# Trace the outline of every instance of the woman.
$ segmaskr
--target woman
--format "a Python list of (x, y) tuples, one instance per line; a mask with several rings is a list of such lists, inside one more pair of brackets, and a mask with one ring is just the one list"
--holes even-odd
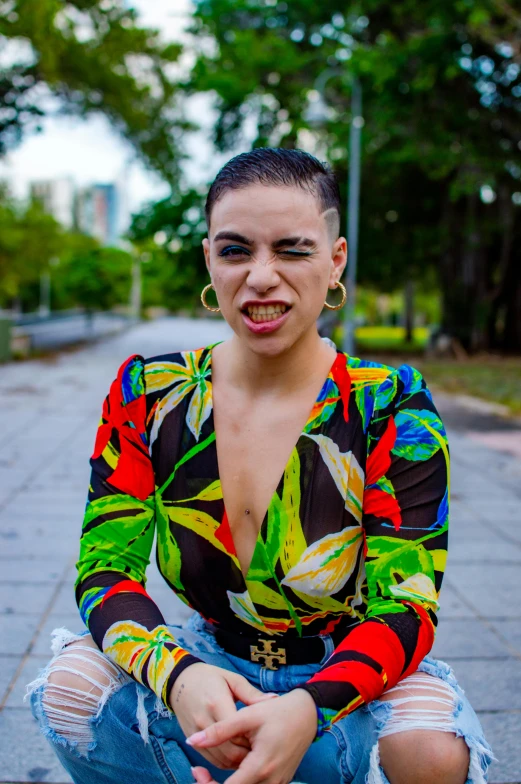
[[(259, 784), (354, 782), (482, 784), (492, 757), (475, 714), (447, 665), (430, 657), (447, 542), (449, 456), (445, 432), (421, 374), (406, 364), (396, 369), (344, 355), (318, 336), (316, 322), (329, 289), (339, 288), (347, 254), (345, 238), (339, 236), (339, 186), (328, 168), (304, 152), (261, 148), (232, 159), (218, 174), (207, 197), (208, 238), (202, 243), (211, 283), (202, 294), (214, 287), (221, 312), (234, 331), (233, 339), (210, 347), (148, 359), (132, 356), (122, 365), (106, 399), (92, 460), (92, 475), (78, 561), (77, 600), (90, 635), (58, 634), (55, 658), (33, 687), (32, 710), (76, 784), (221, 782)], [(143, 586), (155, 529), (157, 533), (157, 563), (169, 586), (195, 611), (186, 626), (168, 626)]]

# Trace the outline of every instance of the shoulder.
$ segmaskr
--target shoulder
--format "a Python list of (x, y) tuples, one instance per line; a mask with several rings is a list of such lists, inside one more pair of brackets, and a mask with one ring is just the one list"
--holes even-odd
[(432, 398), (421, 371), (406, 363), (394, 366), (350, 356), (347, 359), (347, 367), (359, 406), (363, 406), (366, 422), (378, 411), (379, 418), (384, 413), (389, 413), (402, 401), (420, 397), (424, 398), (425, 407), (432, 405)]
[(375, 388), (376, 393), (393, 387), (401, 393), (412, 394), (426, 387), (422, 373), (411, 365), (404, 363), (397, 367), (355, 357), (347, 356), (347, 368), (352, 379)]
[(188, 350), (158, 355), (144, 359), (144, 376), (145, 390), (147, 394), (165, 390), (175, 385), (182, 383), (190, 386), (202, 382), (210, 376), (211, 368), (211, 346)]
[(185, 351), (172, 352), (146, 357), (139, 354), (132, 354), (120, 365), (117, 376), (117, 380), (121, 386), (123, 399), (126, 403), (140, 395), (149, 395), (165, 390), (179, 383), (196, 383), (210, 375), (211, 347), (204, 347)]

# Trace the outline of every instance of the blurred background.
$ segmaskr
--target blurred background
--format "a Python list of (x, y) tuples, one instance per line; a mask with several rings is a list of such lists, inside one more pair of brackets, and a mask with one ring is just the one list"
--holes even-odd
[[(396, 366), (405, 361), (422, 370), (448, 427), (453, 459), (453, 534), (436, 653), (454, 665), (499, 756), (491, 782), (521, 783), (521, 616), (517, 601), (521, 586), (521, 7), (513, 0), (369, 0), (342, 4), (325, 0), (0, 0), (0, 429), (5, 439), (0, 464), (0, 782), (69, 782), (34, 727), (22, 699), (24, 685), (48, 659), (50, 629), (60, 625), (79, 628), (72, 587), (91, 447), (103, 397), (119, 363), (132, 352), (152, 354), (202, 345), (225, 337), (227, 326), (201, 309), (200, 292), (207, 280), (201, 244), (206, 232), (203, 207), (208, 186), (221, 166), (235, 154), (259, 146), (299, 147), (332, 164), (340, 179), (350, 253), (348, 308), (320, 319), (320, 331), (354, 354)], [(152, 572), (150, 587), (170, 621), (181, 612)]]

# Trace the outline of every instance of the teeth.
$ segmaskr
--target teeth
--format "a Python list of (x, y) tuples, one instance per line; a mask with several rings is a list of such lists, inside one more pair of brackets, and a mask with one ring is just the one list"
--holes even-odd
[(282, 304), (277, 304), (273, 305), (256, 305), (248, 306), (247, 310), (249, 316), (254, 323), (267, 322), (274, 320), (279, 317), (287, 310), (287, 306)]

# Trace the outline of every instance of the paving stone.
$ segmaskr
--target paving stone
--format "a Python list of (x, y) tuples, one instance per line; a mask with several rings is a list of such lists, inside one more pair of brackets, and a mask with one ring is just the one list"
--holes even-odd
[(518, 784), (521, 780), (521, 760), (519, 740), (521, 736), (521, 712), (502, 712), (494, 713), (479, 713), (479, 719), (485, 732), (485, 736), (498, 760), (492, 763), (489, 772), (489, 781), (493, 784)]
[[(445, 658), (444, 660), (453, 668), (459, 684), (464, 690), (475, 711), (500, 711), (521, 710), (521, 660), (514, 659), (493, 661), (478, 659), (457, 659)], [(486, 679), (482, 676), (486, 667)]]
[(441, 624), (444, 619), (451, 618), (476, 618), (475, 612), (464, 603), (459, 598), (452, 588), (444, 582), (439, 596), (440, 608), (438, 615)]
[(6, 541), (2, 541), (2, 554), (4, 557), (9, 556), (18, 557), (22, 556), (29, 557), (44, 557), (47, 555), (53, 559), (61, 557), (66, 561), (74, 556), (77, 552), (77, 547), (76, 543), (65, 540), (58, 535), (53, 537), (30, 538), (21, 536), (17, 538), (10, 539)]
[(48, 664), (49, 656), (36, 656), (30, 655), (26, 660), (23, 667), (14, 684), (6, 703), (6, 708), (17, 708), (30, 710), (30, 706), (28, 701), (24, 702), (24, 698), (27, 685), (35, 679), (45, 667)]
[(433, 648), (432, 655), (441, 659), (450, 658), (507, 658), (511, 656), (511, 650), (499, 640), (494, 633), (478, 620), (464, 619), (444, 619), (439, 623)]
[(521, 570), (517, 564), (506, 564), (496, 568), (485, 568), (481, 565), (472, 565), (458, 564), (458, 568), (450, 571), (450, 581), (454, 586), (479, 612), (483, 616), (492, 619), (499, 614), (505, 617), (518, 617), (520, 613), (517, 599), (521, 594)]
[(4, 583), (0, 583), (0, 614), (12, 615), (13, 613), (30, 614), (36, 614), (40, 615), (47, 607), (52, 595), (56, 588), (55, 584), (51, 583), (45, 583), (29, 584), (19, 583), (11, 585)]
[(468, 536), (456, 539), (452, 536), (449, 540), (448, 557), (448, 570), (452, 569), (452, 564), (458, 563), (467, 564), (478, 562), (501, 565), (507, 563), (521, 564), (521, 545), (518, 547), (500, 537), (477, 538)]
[(2, 558), (0, 561), (0, 580), (11, 585), (16, 582), (31, 583), (50, 582), (55, 583), (62, 579), (65, 567), (63, 561), (58, 561), (44, 560), (37, 558), (30, 559), (28, 558)]
[(3, 780), (14, 783), (45, 782), (45, 784), (68, 784), (72, 781), (60, 764), (53, 750), (41, 733), (30, 711), (22, 709), (11, 709), (4, 710), (0, 716), (0, 736), (2, 740), (0, 747), (0, 769)]
[(78, 614), (78, 620), (79, 618), (78, 610), (75, 598), (74, 586), (73, 582), (68, 580), (61, 588), (52, 607), (51, 612), (51, 616), (61, 616)]
[(73, 614), (55, 616), (51, 614), (46, 620), (38, 634), (32, 650), (32, 654), (46, 656), (48, 660), (52, 655), (51, 644), (51, 635), (54, 630), (58, 628), (65, 628), (74, 633), (79, 633), (86, 628), (81, 619), (78, 611)]
[(0, 617), (0, 654), (11, 654), (16, 655), (25, 653), (37, 628), (39, 617), (35, 615), (4, 615)]
[(22, 659), (22, 655), (0, 655), (0, 703), (3, 702), (6, 691), (9, 686)]
[(521, 546), (521, 525), (506, 521), (500, 520), (494, 524), (495, 529), (504, 537), (506, 541), (511, 542), (515, 545)]
[[(491, 624), (498, 633), (503, 636), (516, 651), (521, 655), (521, 619), (515, 620), (491, 619)], [(520, 606), (519, 611), (521, 617), (521, 608)]]

